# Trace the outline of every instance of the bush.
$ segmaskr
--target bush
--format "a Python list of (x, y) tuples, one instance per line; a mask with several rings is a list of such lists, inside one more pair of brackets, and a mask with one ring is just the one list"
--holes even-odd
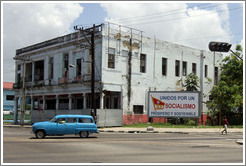
[(187, 121), (186, 125), (191, 126), (195, 126), (195, 124), (196, 124), (194, 120), (188, 120), (188, 123)]

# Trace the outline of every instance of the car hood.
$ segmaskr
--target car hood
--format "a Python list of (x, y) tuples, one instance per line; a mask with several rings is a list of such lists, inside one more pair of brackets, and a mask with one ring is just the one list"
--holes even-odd
[(50, 124), (52, 122), (48, 121), (43, 121), (45, 122), (37, 122), (33, 124), (33, 126), (42, 125)]

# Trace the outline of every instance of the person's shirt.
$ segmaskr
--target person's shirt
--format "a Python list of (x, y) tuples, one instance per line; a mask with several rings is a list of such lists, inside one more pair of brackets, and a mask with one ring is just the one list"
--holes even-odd
[(224, 125), (228, 125), (228, 122), (226, 118), (224, 120)]

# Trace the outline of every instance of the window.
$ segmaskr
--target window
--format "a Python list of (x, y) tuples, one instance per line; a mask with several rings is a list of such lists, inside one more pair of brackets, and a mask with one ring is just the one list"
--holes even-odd
[(63, 71), (64, 75), (62, 76), (67, 77), (68, 77), (68, 57), (69, 55), (68, 54), (64, 54), (64, 59), (63, 60), (64, 64), (63, 68), (64, 72)]
[(182, 68), (182, 75), (185, 76), (187, 75), (187, 62), (183, 61)]
[(38, 61), (34, 62), (34, 67), (35, 65), (34, 70), (34, 80), (37, 81), (44, 80), (44, 61), (42, 60), (40, 61)]
[(175, 63), (175, 76), (180, 76), (180, 61), (176, 60)]
[(17, 67), (17, 70), (21, 70), (21, 66), (20, 63)]
[(196, 63), (192, 63), (192, 73), (196, 75)]
[(122, 50), (122, 56), (127, 57), (128, 57), (128, 51), (124, 50)]
[(49, 60), (49, 79), (53, 79), (53, 58), (52, 56)]
[(162, 58), (162, 75), (166, 76), (167, 74), (167, 58)]
[(115, 49), (113, 48), (109, 48), (108, 59), (108, 68), (113, 68), (114, 70), (115, 66)]
[(61, 123), (65, 123), (65, 118), (59, 118), (55, 120), (54, 123), (59, 123), (57, 122)]
[(14, 100), (14, 95), (6, 95), (6, 100)]
[(214, 74), (214, 84), (217, 85), (218, 85), (218, 67), (215, 67)]
[(143, 114), (143, 105), (133, 105), (133, 110), (134, 114)]
[(76, 118), (67, 118), (67, 123), (76, 123), (77, 119), (76, 121)]
[(88, 118), (79, 118), (78, 121), (78, 123), (92, 123), (92, 120)]
[(208, 75), (208, 67), (209, 66), (205, 65), (205, 75), (206, 79)]
[(17, 83), (20, 83), (21, 81), (21, 74), (19, 72), (17, 75)]
[(77, 63), (76, 72), (76, 76), (81, 76), (82, 72), (81, 74), (81, 59), (77, 59)]
[(142, 73), (146, 73), (146, 54), (140, 54), (140, 72)]

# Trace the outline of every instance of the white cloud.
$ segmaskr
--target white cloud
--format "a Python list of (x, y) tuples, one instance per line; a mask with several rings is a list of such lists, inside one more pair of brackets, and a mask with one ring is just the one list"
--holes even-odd
[(83, 7), (78, 4), (66, 3), (4, 3), (2, 7), (3, 13), (2, 19), (3, 27), (3, 81), (14, 81), (15, 69), (15, 64), (13, 58), (15, 55), (15, 51), (20, 48), (50, 39), (66, 34), (74, 20), (78, 18), (83, 11)]
[[(228, 41), (231, 38), (228, 38), (228, 34), (230, 34), (229, 25), (229, 16), (228, 12), (224, 12), (221, 14), (215, 11), (225, 11), (229, 7), (225, 4), (219, 4), (216, 8), (207, 10), (209, 8), (200, 9), (196, 7), (191, 8), (187, 8), (187, 4), (181, 3), (138, 3), (136, 4), (132, 3), (128, 4), (116, 3), (109, 3), (105, 4), (101, 4), (107, 13), (107, 20), (124, 25), (128, 25), (143, 31), (148, 35), (152, 37), (155, 35), (157, 38), (163, 40), (181, 44), (191, 47), (208, 50), (208, 44), (211, 40), (220, 41), (224, 41), (226, 40), (221, 38), (226, 36)], [(132, 17), (137, 19), (119, 20), (116, 19), (120, 18), (132, 18)], [(143, 15), (146, 16), (143, 20), (137, 20), (138, 17)], [(150, 15), (154, 13), (160, 13), (157, 15)], [(148, 18), (151, 16), (156, 16), (154, 17)], [(213, 38), (207, 38), (213, 36)]]

